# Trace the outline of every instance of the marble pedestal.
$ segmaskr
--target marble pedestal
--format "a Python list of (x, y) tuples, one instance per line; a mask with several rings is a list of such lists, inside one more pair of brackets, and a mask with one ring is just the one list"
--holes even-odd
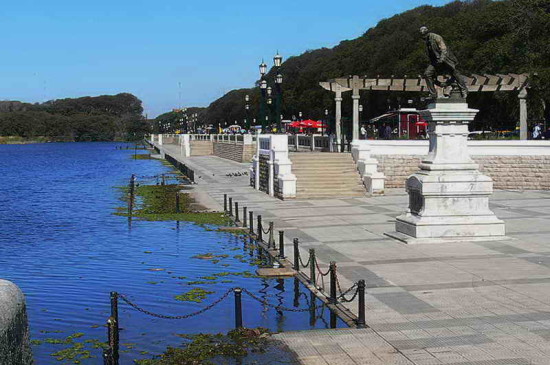
[(408, 243), (437, 242), (464, 240), (477, 240), (500, 239), (505, 236), (504, 222), (498, 219), (489, 208), (489, 198), (493, 191), (493, 183), (491, 178), (480, 173), (477, 165), (470, 157), (467, 144), (468, 130), (468, 123), (473, 120), (478, 110), (470, 109), (463, 98), (439, 99), (420, 113), (429, 123), (430, 146), (428, 155), (420, 164), (420, 171), (407, 178), (406, 189), (409, 195), (409, 206), (407, 212), (396, 219), (396, 233), (387, 234)]

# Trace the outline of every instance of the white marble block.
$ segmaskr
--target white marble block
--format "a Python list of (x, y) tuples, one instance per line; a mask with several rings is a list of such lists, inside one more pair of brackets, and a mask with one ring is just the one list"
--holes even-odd
[(468, 130), (468, 123), (473, 120), (478, 110), (468, 108), (467, 104), (460, 99), (439, 99), (420, 114), (429, 122), (430, 145), (428, 154), (419, 165), (420, 171), (407, 178), (406, 189), (409, 195), (409, 206), (407, 212), (396, 219), (396, 234), (388, 234), (408, 243), (463, 239), (494, 239), (505, 235), (504, 222), (498, 219), (489, 208), (489, 198), (493, 191), (493, 183), (491, 178), (479, 172), (478, 166), (470, 157), (467, 144)]

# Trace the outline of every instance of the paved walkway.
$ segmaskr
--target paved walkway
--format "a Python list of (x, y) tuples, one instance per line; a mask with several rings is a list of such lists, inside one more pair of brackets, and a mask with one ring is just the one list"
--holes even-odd
[[(225, 193), (256, 214), (262, 214), (264, 222), (274, 221), (276, 230), (284, 230), (289, 253), (292, 238), (298, 237), (305, 256), (307, 248), (315, 248), (322, 267), (327, 267), (329, 261), (336, 261), (342, 287), (347, 287), (361, 278), (367, 281), (367, 330), (332, 330), (286, 333), (275, 336), (294, 351), (302, 364), (473, 364), (478, 365), (501, 364), (550, 364), (550, 191), (497, 191), (491, 201), (491, 207), (499, 218), (504, 219), (510, 239), (504, 241), (406, 245), (382, 235), (394, 229), (394, 218), (406, 208), (408, 198), (403, 190), (393, 191), (382, 197), (281, 201), (248, 187), (248, 176), (225, 176), (231, 173), (248, 171), (248, 165), (211, 156), (180, 158), (178, 147), (167, 145), (167, 152), (194, 169), (198, 188), (206, 192), (220, 204)], [(355, 302), (348, 307), (355, 312)]]

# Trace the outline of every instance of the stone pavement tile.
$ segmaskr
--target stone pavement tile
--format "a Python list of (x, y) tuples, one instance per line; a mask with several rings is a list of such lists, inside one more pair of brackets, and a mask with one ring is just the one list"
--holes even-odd
[(328, 264), (331, 261), (336, 261), (337, 263), (350, 262), (354, 262), (353, 259), (330, 247), (326, 245), (320, 245), (315, 248), (316, 257), (320, 259), (320, 261), (324, 262)]
[(395, 293), (386, 293), (374, 294), (373, 296), (380, 301), (392, 309), (402, 314), (414, 314), (419, 313), (436, 312), (440, 310), (419, 299), (415, 296), (407, 292), (397, 292)]
[(422, 252), (427, 257), (439, 258), (437, 257), (447, 258), (456, 257), (456, 259), (474, 257), (480, 257), (494, 255), (495, 251), (483, 246), (478, 242), (451, 242), (440, 245), (438, 244), (416, 244), (411, 246), (412, 249)]
[(299, 363), (302, 365), (334, 365), (328, 363), (320, 356), (313, 356), (311, 357), (299, 357)]
[(358, 364), (354, 361), (352, 359), (348, 354), (342, 351), (342, 353), (340, 354), (327, 354), (322, 356), (325, 361), (329, 364), (348, 365), (356, 365)]
[(341, 220), (348, 224), (355, 224), (368, 225), (386, 223), (394, 224), (395, 220), (395, 217), (387, 215), (381, 214), (359, 214), (357, 215), (353, 215), (341, 216)]
[(356, 239), (373, 238), (378, 237), (372, 233), (368, 232), (360, 226), (333, 226), (328, 223), (326, 227), (302, 228), (302, 231), (307, 234), (319, 241), (345, 241), (349, 239), (356, 240)]
[(286, 229), (285, 232), (285, 236), (291, 243), (294, 238), (298, 238), (300, 243), (311, 242), (317, 242), (317, 240), (299, 229)]
[(512, 245), (514, 243), (504, 243), (501, 241), (497, 241), (499, 242), (481, 242), (477, 244), (491, 250), (499, 252), (505, 254), (515, 255), (524, 253), (528, 253), (530, 251), (527, 251)]
[(393, 346), (400, 350), (413, 349), (432, 347), (455, 346), (471, 344), (476, 345), (493, 341), (488, 337), (481, 334), (476, 334), (474, 335), (457, 336), (436, 338), (426, 338), (410, 340), (395, 340), (391, 342)]
[(310, 206), (334, 207), (343, 206), (358, 205), (356, 204), (352, 204), (348, 201), (344, 199), (323, 199), (321, 200), (309, 200), (308, 202)]
[(449, 261), (448, 263), (454, 267), (465, 271), (488, 280), (511, 279), (522, 278), (545, 277), (550, 276), (550, 268), (542, 267), (539, 265), (530, 263), (518, 258), (508, 257), (510, 258), (499, 258), (487, 259), (482, 261), (476, 260), (463, 260)]
[(375, 274), (398, 286), (412, 285), (431, 284), (461, 282), (467, 282), (472, 280), (472, 275), (464, 270), (460, 270), (446, 262), (433, 262), (428, 265), (422, 262), (418, 263), (402, 263), (382, 265), (375, 265), (369, 267)]
[(353, 282), (360, 280), (366, 280), (366, 288), (385, 286), (389, 286), (390, 284), (382, 278), (378, 276), (370, 270), (362, 266), (340, 266), (338, 269), (338, 273)]
[(461, 362), (449, 363), (449, 365), (460, 365), (458, 364), (467, 365), (526, 365), (535, 364), (524, 358), (509, 358), (511, 359), (488, 360)]

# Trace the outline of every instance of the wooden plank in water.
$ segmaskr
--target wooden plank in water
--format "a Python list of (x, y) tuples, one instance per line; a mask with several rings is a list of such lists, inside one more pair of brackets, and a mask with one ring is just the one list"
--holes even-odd
[(291, 268), (287, 267), (281, 267), (279, 268), (261, 268), (257, 269), (257, 274), (258, 276), (269, 277), (291, 277), (296, 275), (296, 271)]

